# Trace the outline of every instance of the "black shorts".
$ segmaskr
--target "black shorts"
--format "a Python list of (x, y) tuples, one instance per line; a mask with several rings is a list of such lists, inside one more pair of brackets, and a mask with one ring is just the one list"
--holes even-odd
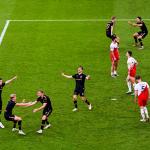
[(43, 111), (43, 115), (47, 116), (47, 117), (52, 113), (52, 109), (44, 109)]
[(138, 34), (140, 37), (141, 35), (143, 40), (147, 35), (148, 33), (147, 32), (139, 31)]
[(11, 114), (12, 115), (5, 113), (4, 112), (4, 116), (7, 121), (14, 121), (15, 115)]
[(106, 32), (106, 36), (111, 39), (112, 39), (112, 36), (110, 32)]
[(84, 89), (75, 89), (74, 91), (74, 95), (80, 95), (81, 97), (85, 96), (85, 92)]

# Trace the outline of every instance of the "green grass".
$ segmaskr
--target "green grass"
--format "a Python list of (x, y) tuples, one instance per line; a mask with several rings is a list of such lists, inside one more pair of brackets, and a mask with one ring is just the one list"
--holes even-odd
[[(149, 48), (149, 36), (144, 40), (145, 48), (143, 51), (139, 51), (135, 48), (131, 47), (133, 42), (132, 35), (137, 30), (127, 25), (127, 22), (117, 22), (115, 31), (121, 38), (120, 51), (121, 57), (119, 69), (119, 76), (116, 80), (110, 77), (110, 70), (109, 49), (110, 41), (105, 36), (105, 30), (106, 22), (11, 22), (8, 29), (3, 42), (0, 48), (1, 55), (0, 64), (0, 75), (5, 81), (14, 75), (18, 75), (18, 79), (11, 84), (4, 88), (3, 95), (4, 109), (9, 98), (9, 94), (15, 92), (19, 102), (23, 99), (32, 100), (36, 100), (36, 90), (40, 89), (44, 89), (51, 98), (54, 109), (53, 113), (50, 117), (50, 121), (53, 125), (51, 129), (45, 131), (43, 135), (38, 135), (34, 132), (39, 128), (40, 124), (41, 112), (34, 114), (32, 112), (33, 108), (15, 108), (14, 113), (22, 117), (24, 131), (28, 134), (24, 138), (11, 132), (12, 123), (6, 121), (2, 118), (6, 128), (0, 130), (0, 142), (1, 150), (7, 149), (12, 150), (44, 149), (59, 150), (137, 150), (144, 150), (150, 148), (150, 144), (149, 140), (150, 136), (149, 132), (150, 128), (150, 124), (143, 124), (139, 122), (139, 111), (137, 106), (133, 102), (133, 98), (124, 94), (127, 89), (125, 80), (127, 72), (126, 59), (125, 54), (128, 49), (131, 49), (139, 63), (138, 69), (138, 73), (142, 75), (144, 80), (149, 81), (150, 72), (149, 59), (150, 55)], [(105, 19), (115, 15), (119, 18), (135, 18), (138, 14), (145, 18), (149, 18), (149, 8), (150, 2), (147, 0), (142, 1), (138, 0), (135, 2), (128, 0), (123, 1), (117, 0), (59, 0), (44, 1), (40, 0), (27, 0), (25, 1), (13, 0), (0, 1), (0, 20), (1, 18), (0, 29), (2, 30), (6, 19)], [(86, 82), (86, 94), (88, 98), (93, 104), (94, 108), (90, 113), (86, 106), (80, 100), (78, 100), (80, 112), (74, 113), (71, 111), (73, 107), (72, 102), (72, 95), (74, 87), (74, 81), (65, 79), (61, 75), (62, 71), (69, 74), (74, 74), (78, 65), (83, 65), (85, 69), (85, 73), (91, 75), (92, 80)], [(117, 98), (117, 101), (111, 101), (110, 98)], [(150, 29), (150, 23), (148, 20), (146, 23)], [(39, 104), (35, 107), (41, 106)]]

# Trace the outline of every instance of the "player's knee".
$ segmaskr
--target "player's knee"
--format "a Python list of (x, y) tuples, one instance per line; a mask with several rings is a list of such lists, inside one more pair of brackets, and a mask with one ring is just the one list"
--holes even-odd
[(42, 120), (46, 120), (46, 116), (44, 116), (46, 115), (42, 116)]
[(77, 96), (75, 94), (73, 97), (73, 101), (76, 101), (77, 100)]

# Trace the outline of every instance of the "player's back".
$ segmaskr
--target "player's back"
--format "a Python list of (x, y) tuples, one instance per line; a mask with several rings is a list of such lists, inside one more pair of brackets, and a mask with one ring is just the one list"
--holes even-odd
[(147, 82), (142, 82), (144, 81), (137, 83), (135, 86), (135, 91), (138, 91), (138, 97), (142, 92), (147, 91), (148, 91), (149, 86)]
[(110, 45), (110, 51), (113, 51), (118, 50), (118, 43), (116, 42), (115, 44), (113, 41)]
[(107, 23), (106, 30), (107, 33), (112, 31), (111, 30), (111, 29), (113, 25), (113, 22), (111, 21)]
[(9, 114), (12, 114), (12, 111), (16, 103), (13, 101), (12, 100), (8, 101), (8, 104), (7, 104), (5, 112)]

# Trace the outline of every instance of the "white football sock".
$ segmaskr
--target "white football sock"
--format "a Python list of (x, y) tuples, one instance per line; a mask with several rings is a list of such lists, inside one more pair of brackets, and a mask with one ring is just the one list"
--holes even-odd
[(145, 113), (144, 108), (141, 108), (140, 110), (142, 119), (145, 120)]
[(148, 112), (147, 107), (144, 107), (144, 111), (147, 118), (149, 118), (149, 116)]
[(114, 71), (114, 74), (117, 74), (117, 71)]
[(127, 85), (130, 92), (132, 91), (132, 89), (131, 82), (129, 81), (128, 80)]

